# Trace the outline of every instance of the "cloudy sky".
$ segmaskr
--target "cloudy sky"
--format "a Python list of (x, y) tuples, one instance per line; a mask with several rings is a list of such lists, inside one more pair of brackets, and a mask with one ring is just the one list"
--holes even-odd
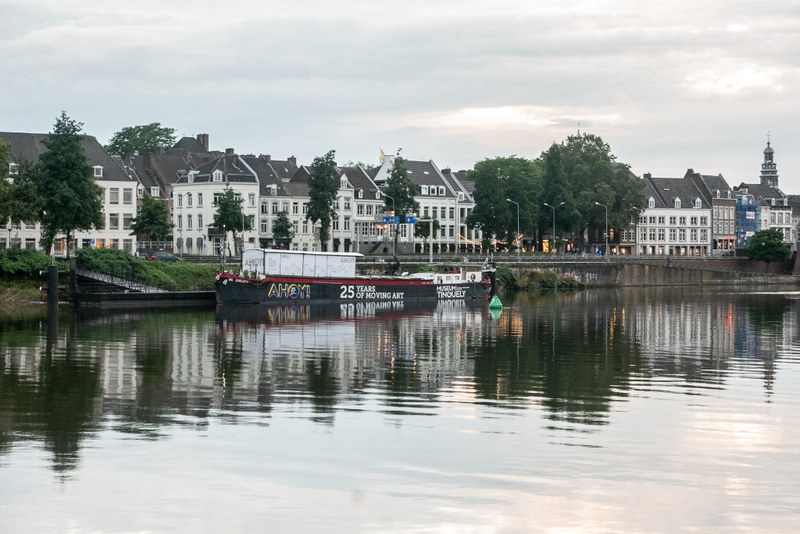
[(512, 154), (533, 157), (579, 130), (602, 136), (620, 161), (630, 164), (636, 175), (682, 176), (689, 167), (707, 174), (722, 173), (731, 185), (757, 181), (769, 131), (783, 191), (800, 195), (800, 0), (607, 1), (411, 0), (400, 1), (312, 0), (191, 0), (0, 0), (1, 131), (48, 132), (62, 109), (103, 143), (122, 127), (157, 122), (183, 135), (209, 134), (211, 149), (235, 148), (238, 153), (270, 154), (281, 159), (294, 154), (303, 164), (334, 148), (339, 162), (377, 163), (380, 149), (393, 154), (399, 146), (408, 159), (432, 159), (441, 167), (464, 169), (485, 158)]

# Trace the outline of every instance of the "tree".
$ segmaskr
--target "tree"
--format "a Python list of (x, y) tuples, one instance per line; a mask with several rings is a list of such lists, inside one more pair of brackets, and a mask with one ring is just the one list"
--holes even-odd
[(41, 155), (33, 175), (39, 195), (43, 200), (41, 215), (44, 241), (47, 249), (57, 234), (63, 232), (66, 236), (68, 257), (75, 232), (103, 227), (102, 199), (103, 191), (93, 180), (93, 172), (82, 146), (82, 124), (75, 121), (62, 112), (61, 116), (56, 120), (53, 130), (42, 142), (48, 150)]
[(0, 179), (4, 179), (7, 175), (8, 171), (8, 161), (11, 156), (12, 152), (12, 145), (6, 141), (0, 139)]
[[(543, 194), (540, 202), (555, 206), (564, 201), (565, 205), (556, 210), (556, 227), (566, 231), (575, 231), (582, 235), (589, 226), (605, 229), (605, 208), (595, 202), (608, 206), (608, 228), (619, 228), (627, 225), (633, 216), (639, 216), (635, 207), (642, 208), (644, 182), (631, 173), (628, 165), (617, 162), (608, 145), (598, 136), (584, 133), (571, 136), (561, 143), (553, 145), (538, 158), (543, 168)], [(540, 228), (549, 228), (548, 217), (552, 217), (552, 212), (542, 211), (539, 220)]]
[(227, 231), (233, 231), (235, 254), (239, 253), (236, 237), (238, 232), (244, 232), (252, 229), (252, 222), (250, 217), (245, 217), (242, 210), (243, 198), (237, 198), (234, 190), (227, 186), (220, 197), (214, 200), (214, 204), (217, 208), (213, 221), (213, 226), (220, 229), (224, 229), (225, 234), (224, 237), (227, 242)]
[(541, 169), (536, 162), (515, 156), (486, 159), (476, 164), (474, 169), (467, 174), (467, 179), (475, 182), (474, 196), (475, 200), (475, 208), (467, 218), (467, 224), (473, 228), (478, 228), (483, 232), (483, 247), (488, 250), (490, 238), (500, 237), (511, 243), (517, 230), (517, 207), (505, 199), (511, 199), (519, 204), (519, 223), (520, 231), (523, 235), (533, 233), (540, 212), (539, 201), (541, 194)]
[(759, 231), (751, 237), (750, 244), (746, 250), (748, 259), (754, 261), (762, 261), (766, 263), (766, 270), (769, 271), (769, 264), (773, 262), (779, 262), (788, 260), (791, 255), (789, 247), (783, 242), (784, 236), (780, 230), (772, 228)]
[(314, 224), (320, 222), (320, 245), (322, 251), (327, 251), (332, 219), (337, 215), (333, 203), (339, 188), (338, 178), (339, 174), (335, 162), (335, 151), (331, 150), (323, 156), (315, 157), (310, 168), (309, 185), (309, 193), (310, 199), (306, 219)]
[(171, 233), (173, 224), (169, 222), (169, 214), (166, 200), (155, 198), (149, 195), (145, 195), (142, 200), (142, 203), (137, 215), (132, 221), (132, 230), (131, 235), (135, 235), (139, 240), (146, 241), (157, 241), (166, 240)]
[(126, 127), (114, 134), (105, 148), (108, 153), (125, 157), (132, 155), (149, 153), (153, 152), (159, 147), (165, 147), (173, 145), (176, 140), (173, 128), (162, 127), (158, 122), (136, 126)]
[(273, 233), (273, 240), (277, 242), (278, 241), (284, 242), (288, 245), (290, 243), (294, 233), (292, 224), (286, 211), (280, 211), (278, 214), (272, 225)]
[[(419, 211), (419, 205), (415, 198), (419, 191), (418, 186), (411, 181), (404, 165), (404, 159), (399, 156), (400, 149), (395, 157), (386, 184), (384, 192), (385, 200), (385, 211), (392, 210), (395, 216), (401, 217)], [(393, 239), (393, 250), (397, 251), (397, 245), (399, 234), (396, 227)]]
[(425, 244), (427, 244), (428, 240), (432, 238), (431, 233), (431, 220), (433, 224), (433, 234), (435, 235), (439, 230), (441, 226), (438, 219), (417, 219), (414, 230), (414, 236), (425, 240)]

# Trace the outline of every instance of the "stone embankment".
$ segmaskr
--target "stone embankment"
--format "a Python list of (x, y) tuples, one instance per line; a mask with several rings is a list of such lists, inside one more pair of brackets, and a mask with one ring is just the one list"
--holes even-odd
[[(495, 256), (495, 264), (510, 268), (519, 276), (530, 270), (555, 271), (559, 277), (574, 279), (588, 287), (644, 287), (659, 286), (796, 284), (800, 283), (800, 274), (795, 261), (769, 264), (750, 261), (744, 258), (646, 257), (586, 257), (575, 255), (523, 256), (518, 259), (512, 255)], [(437, 256), (434, 263), (451, 267), (479, 268), (483, 262), (480, 258), (450, 257)], [(363, 274), (382, 274), (388, 263), (387, 259), (359, 261), (359, 271)], [(428, 259), (417, 256), (401, 258), (401, 271), (415, 272), (420, 266), (428, 264)]]

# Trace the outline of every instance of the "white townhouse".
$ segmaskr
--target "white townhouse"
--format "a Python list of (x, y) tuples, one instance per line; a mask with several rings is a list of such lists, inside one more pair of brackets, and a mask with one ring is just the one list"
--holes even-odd
[(645, 186), (643, 191), (646, 204), (645, 208), (641, 210), (636, 230), (637, 241), (636, 246), (638, 254), (651, 255), (707, 256), (712, 252), (711, 231), (712, 210), (692, 180), (685, 178), (654, 178), (649, 173), (644, 175)]
[(243, 236), (237, 234), (238, 244), (234, 244), (232, 232), (224, 228), (214, 228), (213, 222), (217, 209), (214, 201), (220, 197), (228, 186), (232, 189), (237, 199), (242, 199), (243, 216), (252, 221), (258, 221), (259, 185), (257, 174), (246, 162), (244, 158), (236, 154), (233, 149), (227, 149), (224, 154), (192, 170), (175, 182), (172, 187), (170, 210), (173, 223), (173, 239), (174, 253), (194, 255), (217, 255), (222, 249), (226, 254), (234, 254), (235, 249), (243, 243), (245, 248), (257, 246), (257, 229), (244, 232)]
[[(103, 192), (102, 205), (104, 221), (104, 228), (75, 233), (74, 240), (75, 247), (111, 248), (125, 250), (132, 253), (136, 250), (136, 238), (131, 233), (131, 224), (136, 215), (137, 203), (137, 181), (129, 176), (119, 159), (110, 156), (94, 137), (86, 135), (82, 140), (82, 147), (89, 163), (92, 167), (93, 178)], [(9, 179), (13, 180), (19, 169), (19, 163), (24, 160), (36, 161), (47, 149), (42, 142), (49, 134), (0, 132), (0, 139), (9, 142), (12, 146), (12, 154), (9, 163)], [(6, 235), (0, 238), (0, 245), (7, 247), (40, 249), (41, 229), (38, 223), (22, 221), (5, 221)], [(54, 245), (54, 254), (60, 256), (66, 255), (66, 237), (57, 235)]]
[[(445, 168), (446, 174), (439, 170), (433, 161), (424, 161), (402, 160), (409, 179), (420, 188), (416, 199), (420, 207), (418, 218), (438, 220), (440, 225), (439, 232), (434, 235), (431, 243), (434, 251), (439, 253), (461, 251), (477, 251), (480, 245), (481, 235), (479, 231), (469, 229), (466, 224), (466, 218), (474, 208), (474, 202), (469, 187), (453, 173)], [(402, 252), (423, 252), (423, 240), (415, 238), (413, 224), (402, 224), (398, 227)], [(384, 188), (389, 178), (394, 161), (394, 156), (386, 155), (374, 179), (375, 184)]]

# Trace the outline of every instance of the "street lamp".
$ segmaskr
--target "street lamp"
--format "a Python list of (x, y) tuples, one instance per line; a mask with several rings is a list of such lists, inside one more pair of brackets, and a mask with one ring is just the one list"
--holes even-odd
[[(520, 228), (519, 221), (520, 223), (520, 204), (510, 199), (506, 198), (505, 200), (508, 202), (515, 204), (517, 209), (517, 235), (516, 233), (517, 238), (519, 238)], [(518, 244), (517, 249), (517, 256), (519, 262), (520, 260), (520, 247)]]
[[(544, 203), (544, 206), (550, 207), (552, 209), (553, 213), (552, 217), (553, 221), (553, 229), (551, 238), (553, 245), (555, 242), (555, 232), (556, 228), (555, 223), (555, 209), (566, 203), (563, 200), (562, 202), (554, 206), (551, 205), (547, 203)], [(552, 247), (550, 248), (556, 248), (554, 247), (550, 246)]]
[(639, 238), (638, 227), (639, 221), (641, 214), (645, 210), (632, 205), (631, 208), (637, 210), (635, 221), (635, 248), (636, 246), (635, 255), (640, 255), (639, 242)]
[(608, 245), (608, 206), (598, 202), (595, 202), (594, 204), (605, 208), (605, 249), (604, 254), (607, 255), (609, 254)]
[[(385, 193), (381, 193), (384, 194), (382, 195), (392, 200), (392, 216), (394, 217), (396, 216), (395, 205), (395, 201), (394, 197)], [(392, 239), (393, 251), (393, 257), (396, 256), (396, 248), (395, 241), (396, 240)], [(392, 236), (391, 227), (396, 225), (390, 223), (390, 239)], [(395, 227), (395, 236), (397, 231)]]

